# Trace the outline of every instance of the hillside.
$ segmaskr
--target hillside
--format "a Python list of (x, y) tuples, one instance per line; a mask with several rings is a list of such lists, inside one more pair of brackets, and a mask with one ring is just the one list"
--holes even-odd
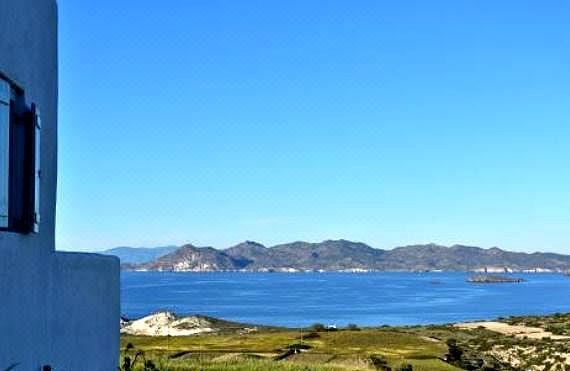
[(180, 317), (173, 313), (164, 311), (151, 314), (142, 318), (134, 320), (123, 320), (121, 324), (121, 334), (127, 335), (150, 336), (189, 336), (207, 333), (214, 334), (244, 334), (258, 331), (259, 328), (265, 330), (269, 327), (261, 326), (252, 326), (199, 315), (195, 315)]
[(386, 257), (387, 269), (406, 269), (411, 266), (417, 269), (459, 270), (464, 271), (481, 269), (485, 267), (495, 270), (501, 270), (505, 268), (515, 271), (542, 269), (566, 271), (570, 268), (570, 256), (550, 253), (526, 253), (505, 251), (496, 247), (485, 249), (478, 247), (459, 245), (448, 247), (432, 244), (426, 245), (415, 245), (396, 248), (387, 252)]
[(384, 252), (383, 250), (375, 249), (365, 244), (342, 240), (333, 241), (329, 240), (319, 243), (296, 242), (274, 246), (270, 248), (266, 248), (259, 244), (252, 242), (246, 242), (223, 251), (228, 255), (243, 262), (250, 262), (246, 267), (252, 270), (282, 270), (288, 268), (303, 270), (336, 270), (371, 269), (380, 269), (381, 265), (378, 265)]
[(119, 258), (122, 264), (138, 264), (150, 262), (177, 249), (177, 246), (163, 246), (161, 247), (148, 248), (142, 247), (118, 247), (98, 252), (102, 254), (115, 256)]
[(328, 240), (320, 243), (296, 242), (268, 247), (254, 241), (247, 241), (221, 251), (210, 247), (183, 246), (170, 253), (149, 262), (128, 267), (137, 270), (194, 271), (234, 271), (238, 270), (253, 271), (414, 271), (481, 271), (486, 270), (490, 272), (509, 271), (552, 271), (565, 272), (570, 270), (570, 256), (550, 253), (526, 253), (505, 251), (495, 247), (487, 249), (472, 246), (456, 245), (449, 247), (433, 244), (403, 246), (388, 250), (375, 249), (363, 243), (344, 240)]
[(475, 371), (554, 370), (567, 370), (570, 363), (570, 314), (556, 314), (549, 316), (511, 317), (499, 320), (430, 326), (392, 327), (387, 326), (362, 328), (356, 324), (343, 328), (327, 328), (317, 324), (305, 329), (280, 329), (238, 324), (201, 316), (178, 317), (171, 313), (158, 313), (139, 320), (123, 324), (121, 340), (123, 353), (131, 347), (131, 355), (141, 351), (157, 364), (169, 364), (177, 369), (250, 371), (255, 370), (291, 371), (296, 370), (331, 371), (372, 371), (376, 370), (413, 371), (471, 370)]
[(237, 270), (245, 267), (241, 267), (233, 258), (229, 256), (223, 251), (217, 250), (211, 247), (197, 247), (190, 244), (183, 246), (169, 254), (161, 257), (152, 262), (141, 265), (144, 269), (153, 270), (184, 271), (218, 271)]

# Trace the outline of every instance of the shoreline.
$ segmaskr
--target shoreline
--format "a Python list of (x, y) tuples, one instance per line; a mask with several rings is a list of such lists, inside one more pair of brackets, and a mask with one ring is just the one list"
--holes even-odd
[[(482, 318), (454, 321), (431, 322), (419, 323), (397, 324), (387, 324), (361, 325), (356, 321), (349, 321), (344, 325), (337, 326), (333, 325), (336, 329), (344, 329), (353, 323), (362, 329), (376, 329), (381, 328), (385, 329), (396, 328), (412, 328), (425, 327), (454, 326), (465, 329), (476, 328), (481, 326), (485, 327), (485, 324), (491, 324), (502, 323), (523, 318), (547, 318), (559, 316), (570, 316), (570, 311), (568, 312), (551, 312), (542, 314), (538, 313), (530, 313), (518, 315), (512, 315), (487, 318)], [(291, 326), (275, 324), (258, 323), (215, 317), (209, 315), (193, 313), (191, 314), (183, 314), (175, 313), (169, 310), (158, 310), (143, 316), (129, 318), (128, 321), (133, 322), (139, 321), (154, 316), (167, 314), (167, 316), (173, 316), (172, 320), (178, 320), (190, 318), (195, 319), (205, 319), (227, 324), (238, 325), (251, 328), (274, 329), (278, 329), (284, 331), (304, 331), (310, 329), (318, 321), (305, 326)], [(128, 318), (121, 316), (121, 323)], [(325, 326), (330, 325), (325, 323)]]
[(490, 271), (486, 273), (479, 270), (437, 270), (425, 271), (403, 270), (280, 270), (272, 271), (250, 270), (141, 270), (121, 269), (121, 272), (140, 273), (195, 273), (199, 274), (214, 273), (231, 273), (254, 274), (341, 274), (366, 274), (389, 273), (393, 273), (428, 274), (464, 273), (466, 274), (496, 274), (507, 275), (518, 274), (541, 275), (557, 275), (568, 276), (567, 271), (544, 271), (514, 270), (506, 273)]

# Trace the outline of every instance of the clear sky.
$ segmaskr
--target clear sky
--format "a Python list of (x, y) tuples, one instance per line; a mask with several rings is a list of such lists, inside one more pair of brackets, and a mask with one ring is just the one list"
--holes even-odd
[(97, 250), (118, 246), (151, 246), (189, 242), (223, 248), (249, 238), (269, 245), (297, 240), (317, 241), (340, 238), (363, 241), (379, 249), (414, 243), (468, 244), (524, 251), (546, 250), (570, 253), (570, 3), (566, 1), (318, 1), (110, 0), (88, 1), (60, 0), (60, 69), (59, 176), (57, 241), (59, 250)]

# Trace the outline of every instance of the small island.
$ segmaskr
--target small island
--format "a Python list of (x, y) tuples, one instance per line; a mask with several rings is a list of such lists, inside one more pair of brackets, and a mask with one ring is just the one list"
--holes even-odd
[(477, 275), (468, 278), (467, 281), (471, 283), (519, 283), (524, 282), (524, 279), (517, 277), (511, 277), (496, 275)]

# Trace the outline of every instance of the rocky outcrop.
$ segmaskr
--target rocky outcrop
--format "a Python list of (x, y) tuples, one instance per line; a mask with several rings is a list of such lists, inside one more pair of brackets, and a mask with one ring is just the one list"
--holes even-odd
[(164, 311), (155, 313), (139, 319), (131, 321), (123, 318), (121, 320), (121, 334), (143, 336), (190, 336), (208, 333), (248, 333), (257, 331), (257, 326), (249, 326), (233, 322), (226, 321), (204, 316), (195, 315), (180, 317), (171, 312)]
[(512, 277), (493, 275), (479, 275), (473, 276), (468, 278), (467, 281), (473, 283), (517, 283), (524, 282), (524, 279), (516, 277)]

